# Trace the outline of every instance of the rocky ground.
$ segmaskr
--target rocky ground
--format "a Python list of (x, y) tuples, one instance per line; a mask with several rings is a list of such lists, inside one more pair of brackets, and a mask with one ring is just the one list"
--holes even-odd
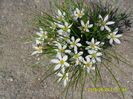
[[(36, 12), (38, 10), (44, 10), (48, 11), (49, 7), (50, 8), (49, 4), (49, 0), (0, 0), (0, 99), (63, 99), (64, 96), (60, 93), (62, 91), (59, 91), (63, 88), (60, 84), (58, 87), (56, 83), (55, 85), (53, 82), (54, 77), (49, 78), (45, 82), (40, 84), (36, 83), (40, 76), (44, 71), (44, 66), (40, 65), (39, 67), (32, 66), (35, 62), (35, 57), (31, 56), (32, 50), (31, 43), (26, 43), (26, 39), (31, 39), (31, 37), (35, 32), (35, 28), (27, 23), (29, 21), (33, 18), (33, 14), (32, 13)], [(122, 81), (123, 88), (124, 87), (130, 89), (125, 93), (126, 99), (133, 99), (133, 68), (127, 67), (126, 65), (122, 65), (121, 67), (128, 76), (125, 76), (123, 72), (116, 72), (120, 81)], [(127, 58), (131, 61), (133, 62), (133, 32), (127, 33), (127, 34), (131, 36), (127, 37), (128, 41), (123, 41), (123, 44), (119, 45), (117, 49)], [(85, 91), (84, 94), (84, 98), (87, 99), (122, 99), (119, 92), (91, 92)], [(122, 6), (126, 9), (133, 9), (133, 0), (118, 0), (121, 2), (118, 6)], [(109, 74), (103, 73), (105, 80), (104, 78), (104, 83), (107, 87), (111, 87), (113, 85), (112, 82), (111, 78), (107, 77), (107, 75)], [(75, 99), (80, 99), (78, 94), (75, 91), (74, 94)], [(43, 62), (48, 64), (48, 59), (49, 58), (45, 57)], [(67, 99), (71, 99), (71, 97), (70, 97)], [(71, 91), (69, 94), (71, 95)], [(132, 27), (131, 32), (133, 29)]]

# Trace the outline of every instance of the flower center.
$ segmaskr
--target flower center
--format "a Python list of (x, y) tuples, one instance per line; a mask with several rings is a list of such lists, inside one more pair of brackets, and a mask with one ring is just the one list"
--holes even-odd
[(72, 42), (72, 45), (75, 46), (76, 46), (76, 42)]
[(86, 62), (86, 67), (90, 67), (91, 65), (91, 63), (89, 61), (87, 64)]
[(43, 47), (42, 46), (38, 46), (37, 51), (42, 51), (43, 49)]
[(84, 25), (83, 27), (84, 29), (88, 29), (88, 25)]
[(96, 45), (93, 43), (89, 46), (91, 46), (91, 48), (95, 48)]
[(68, 77), (65, 73), (63, 77), (65, 79)]
[(74, 58), (79, 58), (79, 56), (80, 55), (76, 54), (75, 53)]
[(60, 53), (64, 53), (65, 52), (64, 49), (60, 49)]
[(61, 21), (63, 20), (63, 17), (62, 16), (58, 16), (58, 20)]
[(66, 62), (64, 60), (60, 60), (60, 64), (62, 65)]
[(56, 28), (56, 24), (52, 24), (52, 26), (51, 24), (52, 28), (56, 29), (54, 28)]
[(117, 35), (113, 34), (112, 33), (111, 38), (116, 38), (116, 36)]
[(107, 23), (101, 20), (98, 22), (103, 26), (107, 25), (105, 24)]
[(66, 31), (69, 29), (68, 26), (64, 26), (63, 30)]
[(70, 39), (68, 37), (64, 37), (65, 42), (66, 41)]
[(46, 34), (42, 34), (42, 38), (46, 38), (47, 35)]
[(78, 17), (84, 16), (83, 15), (80, 11), (78, 14)]
[(92, 54), (92, 58), (96, 58), (97, 54), (96, 56), (96, 52), (95, 54)]

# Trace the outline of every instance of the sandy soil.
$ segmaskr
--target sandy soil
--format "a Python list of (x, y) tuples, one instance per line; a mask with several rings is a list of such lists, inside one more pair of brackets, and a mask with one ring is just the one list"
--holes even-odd
[[(45, 10), (49, 9), (49, 5), (48, 0), (0, 0), (0, 99), (63, 99), (63, 95), (60, 94), (62, 87), (63, 89), (62, 85), (57, 86), (57, 84), (54, 84), (53, 81), (54, 77), (49, 78), (46, 82), (39, 84), (35, 81), (39, 80), (40, 74), (44, 72), (44, 66), (42, 64), (38, 67), (31, 68), (32, 66), (35, 62), (35, 57), (31, 56), (32, 50), (31, 43), (25, 43), (27, 38), (31, 39), (31, 37), (35, 32), (35, 28), (30, 25), (29, 26), (26, 22), (31, 20), (33, 16), (32, 17), (32, 12), (42, 9), (40, 10), (45, 9)], [(127, 88), (130, 90), (126, 92), (125, 93), (126, 99), (133, 99), (133, 68), (127, 67), (128, 66), (122, 64), (121, 67), (124, 71), (125, 73), (120, 72), (115, 72), (115, 73), (119, 79), (122, 83), (123, 87)], [(85, 91), (84, 94), (84, 98), (87, 99), (122, 99), (119, 92), (91, 92)], [(124, 43), (117, 47), (118, 50), (127, 58), (131, 61), (133, 62), (133, 37), (129, 36), (131, 37), (128, 37), (128, 41), (124, 41), (122, 42)], [(122, 5), (118, 6), (123, 6), (124, 8), (133, 9), (133, 0), (120, 0)], [(108, 76), (109, 75), (103, 72), (104, 82), (105, 86), (110, 87), (115, 86), (112, 81)], [(80, 99), (78, 92), (74, 92), (74, 98), (76, 99)], [(48, 63), (48, 59), (49, 58), (45, 57), (43, 62), (41, 63)], [(131, 32), (126, 34), (131, 35), (133, 36), (133, 32)], [(125, 74), (126, 73), (128, 76), (125, 76)], [(72, 97), (67, 98), (72, 99)], [(71, 97), (71, 91), (69, 94), (70, 94)], [(132, 28), (131, 31), (133, 30)], [(89, 85), (89, 80), (88, 83)]]

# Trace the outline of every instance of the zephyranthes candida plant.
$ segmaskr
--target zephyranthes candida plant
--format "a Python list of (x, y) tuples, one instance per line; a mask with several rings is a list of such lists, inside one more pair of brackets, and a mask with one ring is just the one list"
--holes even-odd
[[(101, 67), (102, 66), (106, 68), (113, 77), (117, 83), (118, 87), (120, 87), (119, 83), (118, 82), (113, 74), (109, 68), (108, 63), (112, 63), (113, 66), (112, 58), (116, 59), (120, 61), (129, 65), (130, 65), (126, 60), (126, 59), (119, 54), (117, 52), (117, 57), (115, 56), (116, 52), (112, 49), (115, 45), (120, 44), (121, 44), (121, 39), (123, 36), (124, 29), (125, 29), (131, 25), (129, 18), (128, 20), (128, 16), (129, 15), (124, 12), (119, 13), (119, 11), (117, 7), (115, 9), (112, 5), (108, 4), (105, 5), (100, 2), (94, 3), (86, 4), (81, 0), (81, 2), (76, 1), (76, 2), (68, 0), (64, 0), (63, 4), (61, 5), (56, 4), (56, 9), (54, 14), (52, 15), (47, 14), (44, 16), (39, 16), (37, 21), (33, 24), (39, 28), (39, 30), (36, 34), (35, 40), (35, 44), (33, 46), (35, 50), (32, 54), (33, 55), (43, 55), (45, 54), (52, 55), (52, 58), (50, 62), (53, 64), (50, 68), (52, 67), (50, 75), (52, 74), (57, 75), (57, 82), (62, 82), (62, 80), (67, 90), (70, 86), (77, 86), (77, 84), (81, 84), (83, 86), (87, 77), (93, 74), (92, 72), (96, 73), (96, 77), (97, 75), (101, 80), (101, 75), (100, 73), (99, 66)], [(126, 28), (122, 28), (125, 27), (126, 25)]]

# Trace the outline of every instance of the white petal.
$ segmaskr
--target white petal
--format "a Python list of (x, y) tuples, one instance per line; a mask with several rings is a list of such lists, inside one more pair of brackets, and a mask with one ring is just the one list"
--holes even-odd
[(113, 40), (114, 39), (111, 39), (110, 38), (109, 42), (112, 46)]
[(61, 54), (57, 54), (57, 57), (61, 60), (62, 59)]
[(38, 51), (34, 51), (31, 55), (34, 55), (38, 53)]
[(93, 37), (91, 41), (93, 44), (95, 41)]
[(110, 21), (105, 24), (110, 25), (111, 25), (115, 23), (116, 22)]
[(83, 46), (79, 43), (75, 44), (79, 47)]
[(105, 22), (108, 20), (109, 16), (108, 14), (104, 19), (104, 23)]
[(115, 36), (118, 38), (122, 36), (122, 35), (123, 34), (119, 34)]
[(81, 55), (84, 53), (82, 52), (77, 53), (80, 55)]
[(93, 24), (91, 24), (90, 23), (89, 28), (93, 27)]
[(64, 86), (65, 88), (67, 84), (67, 80), (64, 80)]
[(103, 31), (104, 30), (104, 26), (101, 26), (100, 30)]
[(57, 76), (61, 77), (64, 76), (60, 73), (58, 73)]
[(87, 72), (90, 73), (90, 68), (87, 68)]
[(91, 60), (93, 61), (91, 62), (96, 63), (96, 60), (94, 59)]
[(89, 25), (90, 21), (89, 23), (89, 19), (86, 24)]
[(107, 26), (105, 26), (105, 29), (110, 32), (111, 32), (110, 28)]
[(102, 56), (102, 53), (98, 52), (97, 55), (98, 56)]
[(89, 32), (89, 29), (86, 29), (86, 32)]
[(80, 11), (77, 7), (76, 10), (78, 14)]
[(66, 49), (67, 46), (65, 45), (64, 44), (63, 49)]
[(61, 66), (59, 63), (58, 65), (56, 65), (54, 69), (55, 71), (59, 69)]
[(65, 26), (68, 26), (68, 24), (69, 23), (65, 22)]
[(65, 55), (63, 58), (63, 59), (65, 62), (68, 58), (69, 57)]
[(80, 38), (76, 39), (76, 42), (79, 42), (80, 40)]
[(63, 35), (63, 32), (65, 31), (61, 30), (56, 31), (61, 35)]
[(59, 60), (57, 59), (52, 59), (51, 62), (54, 63), (59, 63)]
[(120, 44), (121, 43), (119, 39), (115, 38), (114, 41), (118, 44)]
[(62, 16), (62, 14), (60, 10), (58, 10), (58, 15), (61, 16)]
[(75, 41), (75, 39), (72, 35), (71, 40), (74, 41)]
[(85, 25), (83, 21), (81, 19), (81, 25), (84, 26)]
[(69, 65), (66, 61), (64, 65), (67, 67), (69, 66)]
[(64, 28), (64, 26), (60, 24), (58, 24), (59, 29), (60, 28)]
[(99, 18), (103, 20), (102, 16), (100, 15), (99, 14)]
[(71, 51), (69, 50), (65, 50), (65, 53), (71, 53)]
[(90, 42), (86, 41), (87, 44), (90, 45)]
[(99, 57), (98, 57), (95, 59), (99, 62), (101, 62), (101, 58)]

